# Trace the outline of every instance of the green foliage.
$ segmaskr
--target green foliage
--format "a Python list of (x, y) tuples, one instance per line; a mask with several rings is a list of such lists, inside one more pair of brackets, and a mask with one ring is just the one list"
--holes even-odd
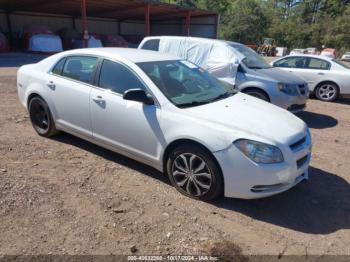
[(338, 49), (340, 51), (350, 50), (350, 0), (164, 0), (164, 2), (169, 2), (216, 11), (220, 14), (220, 24), (219, 37), (228, 40), (236, 41), (244, 43), (257, 43), (261, 41), (263, 37), (268, 37), (275, 38), (279, 46), (285, 46), (289, 48), (298, 48), (315, 47), (320, 48), (324, 46)]

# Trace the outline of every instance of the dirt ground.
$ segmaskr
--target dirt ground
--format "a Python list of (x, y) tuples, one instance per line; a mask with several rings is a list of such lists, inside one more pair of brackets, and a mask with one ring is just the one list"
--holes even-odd
[(169, 183), (166, 177), (151, 168), (67, 134), (61, 134), (51, 139), (41, 138), (34, 132), (25, 110), (18, 101), (15, 83), (16, 67), (9, 68), (1, 67), (0, 73), (0, 254), (132, 254), (204, 254), (212, 254), (216, 252), (252, 254), (269, 254), (280, 257), (288, 254), (327, 255), (350, 255), (350, 100), (343, 99), (336, 103), (325, 103), (310, 99), (306, 111), (299, 115), (311, 128), (313, 140), (313, 158), (311, 163), (309, 180), (282, 194), (259, 200), (222, 199), (212, 203), (199, 202), (180, 195)]

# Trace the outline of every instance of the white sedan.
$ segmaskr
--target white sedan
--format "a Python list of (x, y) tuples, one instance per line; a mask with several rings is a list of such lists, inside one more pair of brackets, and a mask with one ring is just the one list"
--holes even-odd
[(307, 81), (310, 91), (314, 93), (319, 100), (326, 101), (334, 101), (341, 95), (350, 95), (350, 67), (344, 63), (328, 57), (312, 55), (304, 55), (300, 54), (298, 55), (290, 55), (271, 62), (272, 66), (291, 72)]
[(28, 111), (33, 127), (40, 136), (49, 137), (60, 131), (64, 131), (149, 165), (167, 174), (172, 184), (182, 193), (193, 198), (205, 200), (213, 199), (223, 194), (228, 197), (249, 198), (259, 198), (282, 192), (294, 186), (307, 177), (310, 158), (311, 137), (308, 128), (304, 122), (289, 112), (251, 96), (236, 92), (228, 92), (218, 80), (205, 71), (193, 64), (175, 57), (151, 51), (131, 49), (104, 48), (64, 51), (35, 64), (22, 66), (18, 71), (17, 84), (20, 101)]
[(345, 52), (341, 58), (342, 61), (350, 62), (350, 52), (346, 52), (346, 54)]

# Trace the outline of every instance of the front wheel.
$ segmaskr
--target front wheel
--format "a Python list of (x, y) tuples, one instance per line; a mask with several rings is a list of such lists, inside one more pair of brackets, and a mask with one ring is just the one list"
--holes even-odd
[(194, 145), (184, 145), (176, 148), (170, 155), (167, 161), (167, 173), (172, 184), (179, 192), (189, 197), (206, 201), (215, 199), (222, 195), (223, 191), (223, 179), (221, 170), (214, 158), (210, 153), (198, 146)]
[(339, 89), (338, 88), (335, 84), (331, 83), (324, 83), (317, 87), (317, 88), (315, 92), (316, 98), (322, 101), (335, 101), (338, 97), (339, 93)]

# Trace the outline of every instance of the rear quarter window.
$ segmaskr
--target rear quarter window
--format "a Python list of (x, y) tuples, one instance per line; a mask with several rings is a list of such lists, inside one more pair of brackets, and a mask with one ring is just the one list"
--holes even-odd
[(51, 72), (56, 75), (61, 75), (62, 73), (63, 68), (66, 60), (66, 58), (62, 58), (61, 61), (60, 59), (58, 63), (57, 61), (57, 63), (53, 68)]

